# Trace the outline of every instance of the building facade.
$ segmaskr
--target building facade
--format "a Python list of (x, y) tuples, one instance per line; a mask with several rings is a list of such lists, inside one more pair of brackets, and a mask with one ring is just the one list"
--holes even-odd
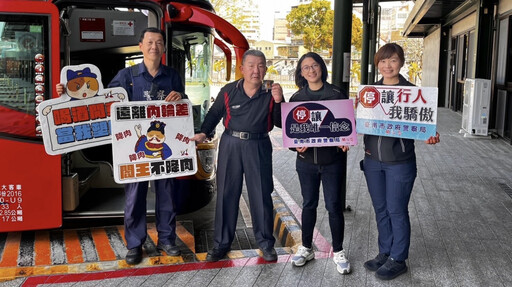
[(275, 51), (274, 47), (274, 43), (270, 41), (266, 41), (262, 40), (263, 41), (257, 41), (253, 43), (251, 48), (258, 50), (264, 53), (266, 58), (269, 59), (273, 59), (274, 57), (274, 51)]
[(257, 1), (246, 0), (247, 4), (243, 6), (242, 12), (244, 17), (243, 18), (241, 28), (239, 29), (242, 33), (247, 39), (249, 41), (259, 41), (261, 37), (260, 32), (261, 27), (260, 18), (259, 5)]
[[(470, 89), (466, 84), (466, 79), (485, 79), (490, 80), (490, 98), (487, 110), (481, 111), (480, 118), (487, 122), (490, 131), (495, 135), (503, 138), (512, 144), (512, 0), (460, 0), (456, 1), (418, 1), (404, 26), (404, 35), (410, 37), (424, 37), (423, 74), (423, 86), (435, 86), (439, 88), (439, 104), (464, 114), (463, 109), (468, 107), (468, 98), (464, 96), (464, 89)], [(482, 100), (485, 95), (475, 94), (476, 100)]]

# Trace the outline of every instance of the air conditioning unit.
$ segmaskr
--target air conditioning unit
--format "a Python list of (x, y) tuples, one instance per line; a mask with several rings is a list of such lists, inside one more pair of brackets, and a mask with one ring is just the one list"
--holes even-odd
[(465, 81), (464, 90), (463, 110), (462, 119), (462, 128), (468, 135), (475, 135), (488, 136), (488, 125), (489, 121), (491, 81), (487, 79), (471, 79), (467, 78)]

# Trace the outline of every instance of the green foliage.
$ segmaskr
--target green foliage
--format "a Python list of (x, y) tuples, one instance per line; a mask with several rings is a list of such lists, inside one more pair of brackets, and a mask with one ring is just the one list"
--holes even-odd
[(217, 14), (218, 15), (226, 20), (238, 29), (240, 30), (246, 28), (247, 24), (246, 20), (247, 16), (243, 12), (243, 7), (253, 5), (252, 0), (210, 0), (210, 1), (214, 8)]
[(333, 40), (332, 36), (334, 17), (334, 12), (330, 7), (330, 2), (323, 0), (314, 0), (309, 4), (303, 4), (294, 9), (287, 15), (288, 27), (294, 35), (302, 35), (305, 47), (311, 51), (319, 51), (333, 47), (332, 46)]
[(408, 68), (409, 81), (417, 85), (419, 79), (421, 81), (422, 70), (423, 50), (424, 50), (423, 43), (423, 39), (411, 38), (404, 38), (395, 42), (400, 45), (404, 49), (406, 63), (409, 65)]
[(419, 78), (421, 81), (421, 74), (422, 70), (420, 66), (417, 62), (412, 62), (411, 64), (410, 62), (408, 74), (409, 76), (409, 81), (413, 83), (416, 83)]
[(351, 43), (355, 48), (357, 51), (361, 51), (362, 49), (363, 32), (362, 21), (354, 14), (352, 14), (352, 30)]
[[(302, 35), (305, 47), (311, 51), (319, 51), (332, 48), (333, 39), (334, 12), (330, 7), (330, 2), (323, 0), (314, 0), (309, 4), (300, 5), (289, 13), (286, 18), (289, 23), (288, 26), (293, 34), (298, 36)], [(362, 48), (362, 36), (363, 32), (362, 27), (362, 21), (353, 14), (352, 15), (352, 36), (351, 43), (360, 52)]]
[(352, 78), (355, 78), (358, 83), (361, 78), (361, 65), (359, 61), (352, 61), (351, 68), (350, 66), (350, 71)]
[(224, 69), (225, 69), (226, 65), (226, 63), (224, 59), (220, 59), (222, 60), (216, 60), (213, 65), (213, 69), (215, 72), (219, 72)]
[(266, 73), (270, 75), (278, 75), (279, 73), (276, 69), (274, 65), (272, 65), (267, 68), (267, 72)]

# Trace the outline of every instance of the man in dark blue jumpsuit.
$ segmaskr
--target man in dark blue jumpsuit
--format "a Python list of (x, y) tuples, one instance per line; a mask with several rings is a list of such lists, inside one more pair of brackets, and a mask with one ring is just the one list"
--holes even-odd
[(241, 69), (244, 78), (228, 84), (221, 89), (214, 103), (207, 114), (201, 128), (201, 133), (195, 135), (193, 139), (199, 142), (203, 142), (207, 136), (211, 136), (222, 117), (225, 129), (220, 141), (218, 161), (217, 180), (217, 195), (214, 238), (214, 248), (208, 252), (207, 261), (217, 261), (223, 258), (230, 249), (235, 233), (244, 173), (246, 181), (255, 238), (266, 261), (274, 261), (278, 259), (274, 247), (275, 239), (273, 235), (273, 207), (271, 195), (273, 190), (272, 167), (272, 147), (268, 132), (272, 130), (274, 125), (281, 127), (280, 111), (280, 104), (283, 100), (283, 92), (280, 84), (274, 84), (268, 89), (262, 88), (262, 82), (266, 72), (266, 60), (262, 51), (250, 50), (244, 54)]
[[(123, 87), (127, 92), (130, 101), (164, 100), (169, 101), (175, 101), (185, 98), (183, 83), (179, 75), (174, 69), (161, 64), (161, 59), (164, 52), (165, 42), (165, 34), (157, 28), (148, 28), (142, 32), (139, 43), (139, 47), (144, 56), (143, 63), (120, 70), (111, 82), (108, 87)], [(126, 256), (126, 263), (131, 264), (139, 264), (142, 259), (142, 246), (147, 238), (146, 219), (146, 199), (148, 188), (148, 181), (125, 184), (125, 237), (129, 251)], [(179, 255), (181, 250), (175, 245), (176, 233), (176, 214), (171, 192), (174, 179), (163, 179), (154, 181), (156, 197), (156, 204), (155, 208), (158, 237), (157, 249), (164, 251), (171, 256)]]

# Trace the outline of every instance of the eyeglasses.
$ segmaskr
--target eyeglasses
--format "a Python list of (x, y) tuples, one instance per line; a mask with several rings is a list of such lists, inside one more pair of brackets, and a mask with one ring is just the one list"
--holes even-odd
[(309, 72), (311, 69), (316, 70), (321, 66), (318, 64), (314, 64), (310, 66), (308, 66), (306, 65), (301, 67), (301, 70), (304, 72)]

